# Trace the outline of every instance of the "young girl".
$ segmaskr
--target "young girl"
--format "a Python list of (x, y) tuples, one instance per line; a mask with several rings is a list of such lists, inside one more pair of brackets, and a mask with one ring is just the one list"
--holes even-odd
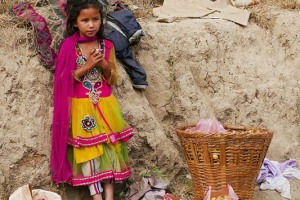
[(66, 182), (70, 183), (75, 186), (87, 185), (94, 200), (102, 199), (102, 193), (104, 189), (105, 200), (109, 200), (113, 199), (113, 184), (116, 182), (121, 182), (131, 175), (127, 150), (125, 143), (133, 136), (133, 131), (124, 121), (120, 107), (115, 97), (112, 93), (112, 86), (116, 83), (118, 78), (116, 58), (113, 44), (109, 41), (103, 38), (103, 24), (101, 6), (98, 0), (74, 0), (68, 2), (66, 10), (68, 15), (67, 24), (67, 32), (68, 36), (62, 43), (57, 58), (55, 73), (54, 98), (54, 109), (51, 160), (50, 162), (53, 181), (57, 183)]

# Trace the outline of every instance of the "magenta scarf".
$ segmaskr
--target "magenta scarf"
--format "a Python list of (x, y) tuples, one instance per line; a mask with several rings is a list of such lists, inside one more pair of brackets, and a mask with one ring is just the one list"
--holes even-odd
[(69, 162), (67, 152), (67, 142), (69, 127), (70, 114), (71, 108), (71, 104), (73, 93), (73, 87), (74, 81), (73, 72), (76, 66), (76, 58), (75, 45), (79, 38), (79, 34), (76, 33), (71, 36), (67, 38), (62, 42), (61, 47), (58, 53), (55, 73), (54, 90), (54, 111), (52, 129), (52, 145), (50, 161), (50, 166), (52, 174), (52, 180), (57, 184), (68, 181), (73, 175), (72, 173), (72, 169)]

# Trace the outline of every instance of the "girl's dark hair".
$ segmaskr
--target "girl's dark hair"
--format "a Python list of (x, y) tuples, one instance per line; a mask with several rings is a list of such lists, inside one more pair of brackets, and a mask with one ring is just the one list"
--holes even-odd
[(78, 31), (78, 27), (74, 27), (74, 23), (75, 23), (81, 11), (81, 10), (92, 7), (95, 8), (99, 9), (99, 11), (101, 18), (101, 23), (99, 31), (97, 32), (97, 36), (101, 38), (103, 38), (104, 27), (103, 20), (103, 8), (101, 3), (97, 0), (67, 0), (67, 5), (65, 9), (65, 13), (66, 11), (68, 18), (67, 16), (66, 32), (66, 36), (69, 36)]

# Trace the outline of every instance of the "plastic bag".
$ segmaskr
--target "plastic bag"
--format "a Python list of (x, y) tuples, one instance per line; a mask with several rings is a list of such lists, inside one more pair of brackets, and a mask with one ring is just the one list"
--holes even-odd
[(238, 196), (237, 195), (234, 191), (231, 185), (229, 184), (227, 184), (224, 188), (224, 189), (220, 191), (212, 192), (211, 186), (208, 187), (205, 193), (203, 200), (238, 200)]
[(61, 200), (61, 196), (53, 192), (39, 189), (34, 189), (32, 190), (30, 185), (28, 184), (18, 188), (11, 196), (10, 194), (9, 200)]
[(179, 198), (172, 195), (168, 193), (166, 193), (162, 198), (162, 200), (181, 200)]
[(34, 189), (33, 188), (32, 193), (33, 200), (61, 200), (61, 196), (56, 193), (49, 191), (38, 189)]
[(223, 127), (221, 123), (215, 118), (210, 118), (208, 119), (200, 119), (196, 126), (195, 127), (191, 127), (186, 130), (190, 131), (194, 131), (203, 133), (220, 132), (226, 132), (226, 131)]

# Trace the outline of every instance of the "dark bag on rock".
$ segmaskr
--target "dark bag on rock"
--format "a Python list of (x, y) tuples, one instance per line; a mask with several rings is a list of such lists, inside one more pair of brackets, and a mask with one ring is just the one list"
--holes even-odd
[(131, 11), (127, 9), (123, 9), (107, 14), (106, 16), (106, 20), (104, 32), (105, 37), (113, 42), (115, 47), (116, 53), (116, 57), (121, 61), (124, 66), (126, 72), (129, 76), (132, 82), (133, 87), (140, 90), (144, 90), (148, 86), (147, 79), (146, 71), (144, 69), (140, 64), (134, 57), (132, 51), (130, 47), (137, 44), (144, 35), (141, 25), (137, 21), (135, 17)]
[(140, 24), (139, 24), (131, 10), (126, 9), (122, 9), (114, 12), (108, 13), (106, 17), (107, 23), (110, 26), (124, 36), (128, 41), (129, 45), (133, 45), (137, 44), (144, 35), (144, 33)]

